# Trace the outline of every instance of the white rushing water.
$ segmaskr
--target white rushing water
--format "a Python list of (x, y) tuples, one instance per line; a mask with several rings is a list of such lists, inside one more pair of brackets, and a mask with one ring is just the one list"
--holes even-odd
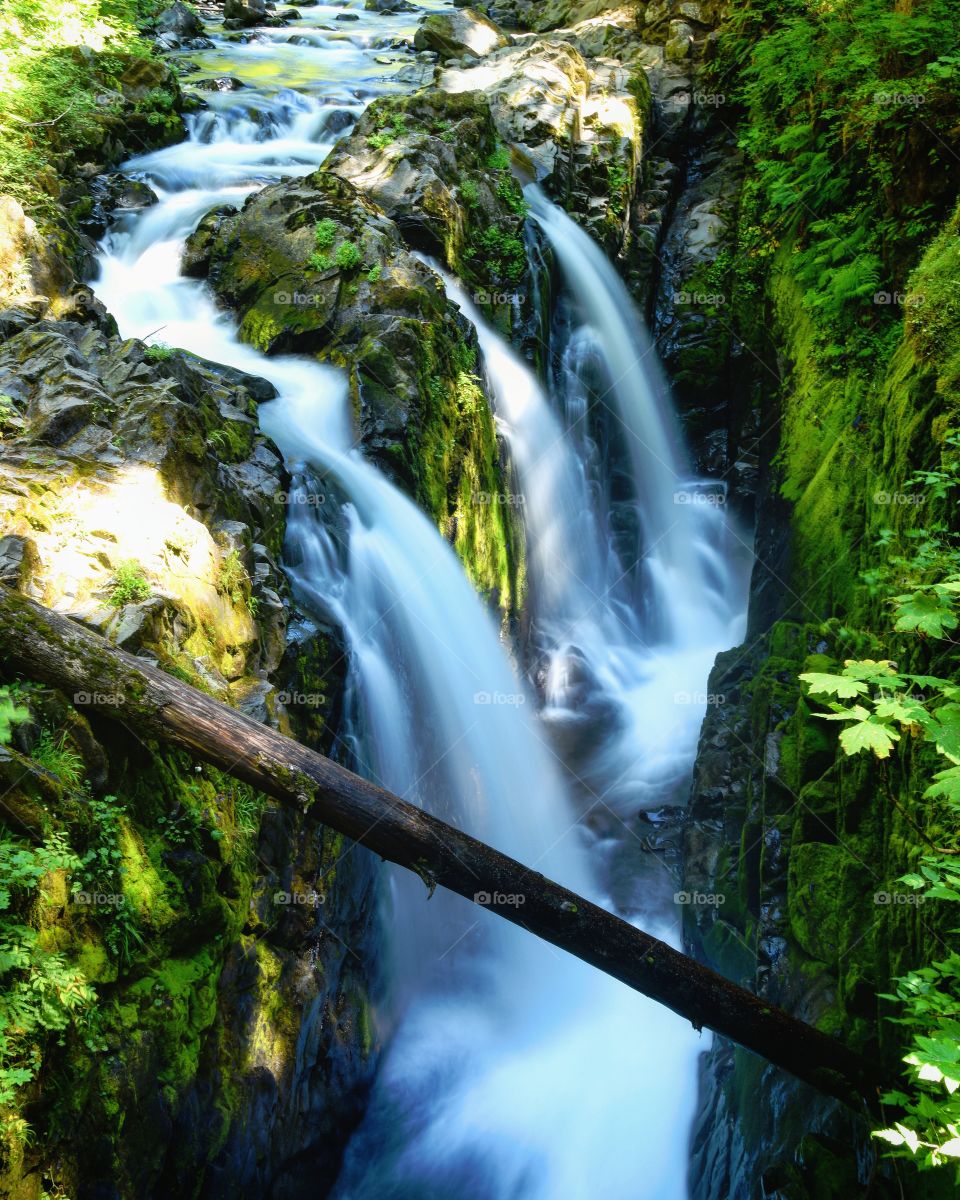
[[(511, 665), (495, 626), (440, 534), (411, 502), (354, 451), (344, 375), (303, 357), (265, 357), (237, 341), (235, 325), (199, 283), (179, 275), (183, 242), (209, 207), (241, 201), (267, 181), (313, 171), (371, 96), (401, 89), (401, 54), (382, 53), (393, 37), (410, 37), (417, 17), (379, 15), (349, 3), (308, 9), (303, 22), (240, 47), (215, 38), (215, 49), (190, 56), (206, 75), (237, 75), (248, 88), (214, 98), (215, 109), (192, 116), (189, 142), (132, 160), (125, 169), (153, 185), (160, 203), (119, 220), (104, 242), (96, 290), (128, 336), (150, 336), (271, 380), (280, 398), (261, 408), (261, 427), (277, 442), (304, 488), (322, 486), (342, 497), (341, 522), (328, 529), (312, 505), (289, 506), (287, 568), (301, 602), (341, 624), (350, 650), (351, 729), (359, 767), (371, 778), (611, 908), (611, 858), (640, 843), (629, 823), (640, 809), (665, 801), (689, 771), (703, 705), (672, 702), (679, 691), (702, 692), (714, 653), (736, 639), (736, 592), (713, 517), (689, 520), (672, 500), (683, 463), (667, 394), (643, 366), (642, 333), (612, 269), (590, 240), (544, 198), (532, 196), (533, 213), (553, 245), (579, 313), (578, 337), (607, 365), (620, 418), (644, 449), (630, 445), (645, 546), (637, 571), (627, 570), (608, 532), (610, 516), (586, 458), (591, 441), (452, 284), (458, 302), (477, 326), (491, 392), (521, 478), (532, 573), (537, 645), (547, 660), (545, 714)], [(335, 1195), (340, 1200), (683, 1200), (697, 1055), (707, 1042), (667, 1011), (458, 897), (428, 893), (414, 876), (384, 867), (385, 933), (392, 985), (381, 1032), (386, 1046), (364, 1121), (349, 1147)], [(673, 883), (656, 859), (637, 853), (627, 889), (626, 913), (677, 946)], [(616, 818), (602, 836), (574, 820), (585, 798)], [(343, 12), (360, 18), (332, 34), (329, 28)], [(571, 735), (585, 720), (587, 738)]]

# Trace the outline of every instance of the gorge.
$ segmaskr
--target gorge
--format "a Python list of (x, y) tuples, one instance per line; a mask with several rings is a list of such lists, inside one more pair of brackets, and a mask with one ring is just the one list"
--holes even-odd
[[(17, 0), (4, 30), (11, 100), (4, 128), (36, 128), (2, 158), (0, 362), (0, 579), (183, 681), (302, 742), (668, 942), (898, 1073), (911, 1043), (921, 1056), (877, 1111), (858, 1113), (484, 911), (525, 899), (478, 889), (472, 905), (221, 772), (102, 716), (127, 702), (120, 692), (64, 693), (5, 669), (0, 703), (3, 804), (2, 1188), (12, 1197), (315, 1196), (398, 1200), (914, 1196), (952, 1195), (960, 1144), (952, 1098), (960, 1028), (946, 1000), (956, 964), (953, 792), (952, 674), (956, 460), (956, 158), (947, 148), (960, 86), (949, 5), (856, 4), (833, 18), (802, 2), (779, 15), (767, 4), (492, 4), (487, 12), (394, 0), (275, 7), (244, 0), (194, 8), (59, 0), (54, 15)], [(857, 88), (839, 117), (830, 105), (851, 20)], [(51, 63), (25, 31), (53, 15)]]

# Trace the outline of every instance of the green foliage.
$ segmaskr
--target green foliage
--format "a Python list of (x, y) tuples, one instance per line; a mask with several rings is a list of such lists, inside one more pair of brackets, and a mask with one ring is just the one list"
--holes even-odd
[(374, 118), (379, 128), (376, 132), (367, 137), (367, 142), (370, 147), (378, 150), (383, 149), (408, 132), (406, 115), (402, 113), (394, 114), (391, 119), (389, 112), (381, 108), (376, 111)]
[(459, 191), (464, 202), (469, 206), (473, 206), (477, 204), (479, 200), (479, 189), (477, 184), (471, 179), (463, 179), (459, 184)]
[(610, 211), (616, 215), (620, 215), (624, 210), (630, 178), (627, 168), (621, 162), (610, 162), (607, 169), (607, 182), (610, 194), (608, 205)]
[(218, 573), (217, 586), (219, 591), (227, 596), (234, 605), (238, 605), (242, 603), (247, 593), (250, 583), (240, 552), (236, 549), (231, 549), (222, 559)]
[(362, 253), (355, 243), (345, 241), (338, 246), (334, 258), (335, 265), (342, 270), (355, 270), (362, 261)]
[[(841, 370), (858, 361), (867, 369), (902, 313), (894, 297), (905, 291), (906, 276), (921, 247), (947, 215), (960, 181), (958, 161), (949, 149), (960, 93), (960, 81), (953, 55), (943, 55), (943, 30), (954, 20), (951, 0), (928, 0), (922, 5), (892, 6), (884, 0), (851, 0), (843, 5), (813, 6), (802, 0), (750, 0), (734, 8), (722, 31), (708, 84), (741, 109), (740, 141), (756, 184), (757, 216), (767, 241), (789, 240), (795, 248), (789, 267), (805, 291), (804, 302), (815, 316), (823, 362)], [(918, 181), (934, 177), (937, 183), (924, 187)]]
[(40, 945), (37, 931), (24, 923), (20, 914), (37, 898), (45, 878), (55, 872), (76, 870), (81, 865), (62, 834), (51, 834), (37, 847), (0, 832), (0, 1115), (2, 1134), (9, 1141), (24, 1141), (30, 1130), (16, 1108), (18, 1091), (33, 1080), (40, 1070), (47, 1036), (54, 1033), (62, 1043), (65, 1034), (96, 997), (80, 972), (69, 965), (63, 955)]
[(521, 188), (512, 176), (508, 175), (501, 179), (497, 184), (496, 195), (513, 214), (524, 218), (528, 211), (528, 206), (523, 196)]
[(156, 342), (146, 347), (144, 354), (145, 360), (150, 363), (155, 363), (167, 361), (172, 357), (175, 352), (174, 348), (163, 342)]
[[(117, 113), (122, 106), (118, 80), (128, 64), (122, 55), (150, 56), (149, 44), (138, 36), (137, 25), (148, 7), (131, 0), (48, 0), (40, 5), (31, 0), (7, 0), (0, 9), (0, 190), (16, 197), (34, 216), (53, 216), (57, 189), (55, 174), (63, 154), (75, 152), (78, 156), (95, 148), (102, 136), (101, 117)], [(167, 92), (153, 92), (137, 107), (148, 120), (162, 123), (168, 119), (172, 99)]]
[(118, 565), (115, 571), (113, 585), (110, 596), (111, 605), (118, 607), (145, 600), (150, 594), (150, 587), (142, 567), (134, 560), (126, 560)]
[(505, 146), (500, 143), (497, 147), (487, 158), (486, 165), (489, 169), (499, 171), (504, 170), (508, 170), (510, 166), (510, 157), (509, 152)]
[(15, 702), (15, 698), (9, 688), (0, 688), (0, 745), (5, 745), (10, 741), (12, 726), (23, 722), (29, 719), (29, 710)]
[(315, 242), (317, 250), (323, 251), (332, 247), (337, 233), (337, 226), (335, 221), (330, 218), (324, 218), (315, 224)]
[(464, 255), (475, 270), (494, 282), (501, 281), (518, 285), (524, 278), (527, 267), (526, 249), (521, 238), (496, 226), (490, 226), (474, 233)]
[(377, 263), (370, 268), (366, 274), (367, 281), (371, 284), (375, 284), (381, 279), (382, 273), (382, 268), (381, 264)]
[(43, 730), (33, 751), (31, 756), (38, 765), (58, 777), (67, 788), (76, 787), (83, 778), (84, 770), (83, 760), (69, 744), (64, 733), (58, 737), (48, 730)]
[(74, 873), (72, 892), (76, 899), (85, 895), (110, 896), (112, 903), (91, 905), (90, 918), (99, 926), (108, 950), (116, 961), (124, 967), (130, 964), (137, 949), (144, 945), (134, 914), (123, 898), (123, 856), (120, 846), (121, 820), (126, 810), (124, 805), (113, 795), (97, 797), (88, 792), (84, 797), (87, 825), (84, 850)]
[[(870, 754), (883, 761), (904, 738), (931, 747), (933, 760), (940, 763), (922, 797), (928, 803), (927, 828), (937, 832), (936, 842), (914, 821), (926, 844), (915, 867), (897, 880), (931, 900), (960, 904), (960, 684), (946, 676), (904, 672), (891, 660), (847, 660), (840, 672), (811, 671), (800, 675), (810, 694), (831, 710), (822, 719), (846, 723), (839, 740), (845, 755)], [(900, 1117), (873, 1134), (888, 1146), (891, 1154), (911, 1159), (924, 1169), (960, 1161), (960, 1019), (955, 1002), (960, 990), (960, 955), (952, 950), (945, 958), (919, 967), (896, 981), (896, 993), (881, 996), (899, 1007), (894, 1020), (905, 1028), (910, 1046), (904, 1058), (910, 1090), (888, 1092), (882, 1101), (901, 1110)], [(953, 535), (939, 525), (932, 530), (910, 530), (915, 553), (898, 555), (891, 566), (871, 572), (874, 585), (893, 574), (910, 582), (912, 590), (893, 596), (896, 633), (914, 635), (923, 642), (946, 639), (958, 625), (957, 603), (960, 596), (960, 562)], [(956, 435), (946, 438), (948, 453), (942, 469), (916, 473), (909, 485), (945, 500), (960, 484)], [(886, 530), (882, 545), (891, 544), (894, 535)], [(944, 568), (951, 572), (947, 578), (936, 577)]]

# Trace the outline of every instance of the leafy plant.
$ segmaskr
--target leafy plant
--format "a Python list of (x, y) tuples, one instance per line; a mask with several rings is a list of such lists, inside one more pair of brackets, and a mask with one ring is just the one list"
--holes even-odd
[(32, 758), (37, 764), (58, 777), (68, 788), (74, 788), (82, 781), (85, 768), (83, 760), (69, 744), (65, 733), (57, 737), (49, 730), (43, 730), (32, 753)]
[(337, 231), (337, 226), (335, 221), (330, 218), (324, 218), (315, 224), (315, 242), (317, 250), (323, 251), (328, 249), (333, 245)]
[(227, 596), (235, 606), (242, 603), (249, 585), (249, 579), (239, 551), (233, 548), (223, 558), (220, 565), (217, 582), (218, 590)]
[(40, 1069), (47, 1036), (54, 1033), (62, 1042), (64, 1034), (96, 997), (80, 972), (68, 964), (63, 954), (40, 946), (36, 930), (23, 923), (17, 913), (23, 910), (41, 889), (43, 880), (54, 872), (76, 870), (80, 864), (61, 833), (50, 834), (38, 847), (0, 832), (0, 1032), (0, 1126), (7, 1141), (24, 1141), (30, 1129), (16, 1108), (18, 1090), (33, 1080)]
[(9, 688), (0, 688), (0, 745), (4, 745), (10, 742), (12, 726), (23, 722), (29, 719), (29, 710), (23, 706), (16, 703), (16, 699)]
[(339, 245), (334, 256), (334, 262), (337, 267), (343, 270), (352, 270), (359, 266), (362, 261), (362, 253), (355, 243), (345, 241)]
[[(839, 742), (846, 755), (870, 754), (884, 761), (905, 738), (926, 745), (939, 765), (923, 795), (930, 808), (928, 828), (937, 831), (937, 841), (906, 812), (925, 846), (914, 869), (897, 881), (921, 893), (924, 899), (960, 904), (960, 684), (945, 676), (904, 671), (892, 660), (847, 660), (837, 672), (812, 671), (800, 675), (810, 695), (831, 710), (818, 716), (845, 724)], [(951, 951), (944, 959), (921, 966), (895, 981), (896, 991), (880, 997), (898, 1005), (899, 1016), (892, 1018), (909, 1033), (909, 1048), (904, 1058), (910, 1090), (891, 1090), (881, 1100), (902, 1110), (899, 1119), (874, 1133), (896, 1155), (913, 1159), (920, 1167), (938, 1167), (960, 1160), (960, 1015), (956, 998), (960, 991), (960, 954)], [(938, 526), (934, 531), (912, 530), (906, 533), (917, 552), (898, 556), (893, 571), (910, 582), (910, 590), (893, 596), (895, 631), (927, 641), (946, 638), (958, 625), (957, 603), (960, 596), (960, 575), (952, 535)], [(946, 457), (943, 470), (918, 472), (909, 483), (943, 500), (960, 484), (960, 466), (955, 455)], [(934, 577), (945, 566), (954, 568), (948, 579)], [(949, 436), (947, 446), (957, 449), (956, 435)], [(894, 535), (887, 530), (883, 544), (891, 543)]]
[(118, 607), (145, 600), (150, 594), (151, 589), (142, 567), (134, 560), (126, 560), (119, 564), (115, 571), (113, 585), (110, 596), (111, 605)]
[(157, 342), (147, 346), (143, 356), (147, 362), (156, 363), (169, 360), (175, 352), (174, 348), (163, 342)]

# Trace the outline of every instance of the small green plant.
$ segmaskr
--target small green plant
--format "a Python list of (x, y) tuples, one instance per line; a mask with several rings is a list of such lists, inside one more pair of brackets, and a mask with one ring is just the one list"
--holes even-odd
[(60, 779), (67, 787), (74, 788), (80, 784), (84, 773), (84, 762), (80, 755), (69, 745), (65, 733), (57, 737), (49, 730), (43, 730), (31, 755), (34, 762)]
[(345, 241), (339, 245), (335, 253), (334, 262), (339, 269), (346, 270), (352, 270), (358, 267), (362, 261), (362, 253), (354, 242)]
[[(367, 137), (367, 144), (372, 148), (380, 150), (391, 144), (398, 138), (408, 133), (406, 115), (401, 113), (395, 115), (389, 126), (383, 126), (377, 131)], [(387, 113), (382, 112), (377, 115), (381, 122), (386, 122)]]
[(124, 560), (115, 570), (112, 590), (110, 596), (110, 603), (115, 607), (122, 607), (127, 604), (141, 602), (149, 596), (151, 589), (142, 567), (134, 560)]
[(333, 245), (337, 231), (337, 226), (335, 221), (330, 218), (324, 218), (315, 224), (315, 245), (318, 250), (327, 250)]
[(521, 238), (496, 226), (490, 226), (475, 233), (466, 251), (466, 257), (476, 264), (475, 269), (482, 269), (490, 280), (518, 284), (523, 280), (527, 267), (526, 249)]
[(477, 204), (479, 200), (479, 188), (473, 180), (465, 179), (460, 182), (459, 187), (460, 193), (465, 203), (469, 206), (473, 206)]
[(498, 145), (496, 149), (488, 156), (486, 163), (487, 167), (492, 170), (507, 170), (510, 166), (510, 156), (508, 150), (502, 145)]
[(144, 355), (145, 360), (150, 363), (156, 363), (169, 360), (175, 352), (174, 348), (163, 342), (158, 342), (147, 346)]
[(608, 206), (612, 213), (619, 215), (623, 212), (627, 187), (629, 183), (629, 174), (626, 167), (621, 162), (613, 162), (608, 165), (607, 172), (607, 181), (610, 194)]
[(10, 688), (1, 688), (0, 693), (0, 746), (9, 743), (11, 737), (13, 725), (21, 723), (29, 719), (29, 710), (16, 702), (17, 696)]
[(382, 276), (382, 265), (378, 263), (372, 266), (368, 271), (366, 275), (367, 281), (372, 284), (378, 283)]
[(515, 179), (511, 176), (506, 176), (498, 183), (496, 191), (497, 196), (511, 212), (518, 216), (525, 217), (528, 211), (528, 207), (521, 190)]
[(244, 601), (249, 585), (249, 579), (240, 552), (234, 547), (223, 557), (218, 574), (217, 586), (219, 591), (227, 596), (234, 605), (238, 605)]
[(333, 260), (327, 253), (320, 251), (315, 251), (310, 256), (308, 260), (308, 266), (314, 270), (321, 272), (329, 271), (333, 265)]

